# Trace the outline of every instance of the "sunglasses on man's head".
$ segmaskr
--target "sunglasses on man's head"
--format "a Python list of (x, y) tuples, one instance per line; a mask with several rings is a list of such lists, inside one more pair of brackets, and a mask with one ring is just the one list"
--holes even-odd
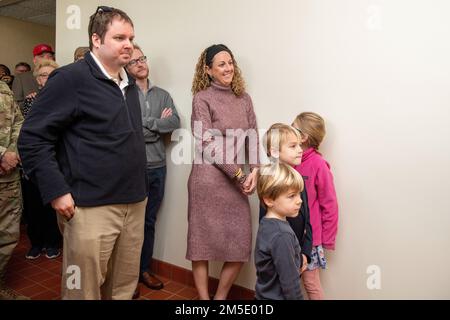
[(96, 11), (95, 14), (99, 13), (108, 12), (112, 12), (114, 8), (106, 6), (98, 6)]
[[(97, 15), (97, 14), (101, 14), (105, 12), (111, 12), (115, 9), (114, 8), (106, 6), (98, 6), (96, 11), (92, 17), (91, 18), (91, 22), (90, 24), (94, 21)], [(90, 29), (94, 26), (92, 25), (90, 25), (89, 33), (91, 31)]]

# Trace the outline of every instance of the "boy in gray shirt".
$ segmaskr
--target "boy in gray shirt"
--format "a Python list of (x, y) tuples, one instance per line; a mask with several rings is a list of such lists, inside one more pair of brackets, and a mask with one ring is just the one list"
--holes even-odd
[(290, 166), (283, 164), (272, 164), (261, 167), (258, 176), (257, 192), (261, 202), (267, 209), (267, 213), (260, 223), (256, 241), (255, 254), (255, 263), (257, 274), (257, 279), (255, 289), (257, 300), (303, 300), (300, 285), (300, 276), (302, 265), (301, 249), (297, 238), (285, 217), (295, 217), (298, 213), (302, 202), (300, 194), (304, 187), (303, 181), (299, 173)]

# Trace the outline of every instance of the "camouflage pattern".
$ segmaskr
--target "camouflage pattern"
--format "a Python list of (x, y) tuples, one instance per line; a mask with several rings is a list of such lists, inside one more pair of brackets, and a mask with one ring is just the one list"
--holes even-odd
[[(22, 205), (22, 197), (21, 192), (19, 170), (17, 169), (8, 174), (0, 176), (0, 286), (2, 288), (7, 264), (15, 247), (19, 240), (19, 234)], [(21, 126), (23, 122), (23, 118), (17, 105), (14, 101), (12, 92), (4, 82), (0, 81), (0, 157), (7, 151), (17, 152), (17, 140)]]
[[(0, 80), (0, 158), (6, 151), (17, 152), (17, 140), (23, 121), (23, 117), (18, 106), (14, 101), (12, 92), (9, 88), (7, 84)], [(16, 181), (20, 178), (18, 169), (17, 169), (6, 175), (0, 175), (0, 183)]]
[(6, 267), (13, 251), (19, 240), (20, 230), (20, 223), (22, 207), (22, 197), (21, 193), (20, 180), (4, 183), (0, 181), (0, 288), (4, 279), (4, 275), (6, 271)]
[(22, 207), (22, 197), (21, 195), (20, 180), (12, 182), (0, 183), (0, 300), (29, 300), (28, 297), (18, 294), (5, 285), (5, 278), (6, 268), (14, 249), (19, 241), (20, 231), (20, 222)]

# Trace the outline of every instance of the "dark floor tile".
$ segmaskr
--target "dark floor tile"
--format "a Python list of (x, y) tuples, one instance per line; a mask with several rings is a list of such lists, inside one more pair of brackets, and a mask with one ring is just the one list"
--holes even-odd
[(184, 297), (180, 296), (179, 296), (175, 294), (176, 295), (174, 295), (168, 298), (170, 299), (167, 300), (189, 300)]
[(185, 269), (176, 266), (172, 266), (172, 280), (174, 281), (185, 285), (187, 282), (187, 273)]
[(42, 283), (44, 281), (54, 277), (54, 274), (53, 274), (49, 272), (40, 270), (40, 272), (32, 275), (31, 276), (27, 275), (26, 274), (26, 278), (30, 279), (38, 283)]
[(178, 282), (172, 281), (170, 282), (164, 286), (163, 290), (167, 292), (175, 294), (185, 288), (185, 285), (182, 284)]
[(60, 286), (61, 282), (61, 277), (53, 275), (51, 278), (41, 281), (38, 283), (45, 287), (50, 288), (54, 288)]
[(241, 299), (246, 300), (254, 300), (255, 298), (255, 292), (251, 291), (251, 290), (243, 288), (242, 290), (241, 288)]
[[(10, 261), (8, 267), (6, 277), (6, 284), (19, 293), (30, 297), (34, 300), (60, 300), (62, 264), (62, 256), (51, 260), (47, 259), (43, 253), (37, 260), (28, 260), (24, 258), (30, 247), (30, 244), (22, 226), (23, 233)], [(161, 290), (151, 290), (141, 284), (141, 295), (140, 299), (147, 300), (181, 300), (198, 299), (198, 294), (194, 286), (192, 274), (180, 267), (177, 267), (154, 260), (152, 263), (152, 269), (163, 282), (165, 287)], [(212, 286), (215, 287), (216, 283), (212, 280)]]
[(173, 295), (173, 294), (162, 291), (154, 291), (146, 295), (145, 296), (145, 297), (151, 300), (166, 300)]
[(169, 265), (164, 264), (166, 265), (159, 264), (158, 269), (158, 273), (159, 275), (169, 279), (172, 279), (172, 267)]
[(34, 300), (51, 300), (58, 299), (60, 296), (60, 294), (54, 291), (48, 290), (46, 291), (40, 292), (40, 293), (31, 297), (33, 301)]
[(19, 276), (7, 282), (6, 281), (6, 285), (11, 288), (15, 290), (18, 290), (26, 288), (32, 286), (36, 285), (37, 283), (31, 280), (24, 277)]
[(186, 299), (190, 300), (197, 296), (198, 294), (196, 289), (191, 287), (187, 287), (186, 285), (186, 287), (178, 292), (177, 291), (177, 295), (179, 295), (185, 298)]
[(32, 297), (46, 291), (48, 291), (49, 290), (44, 287), (40, 285), (36, 284), (35, 285), (27, 287), (22, 289), (18, 289), (17, 291), (22, 294), (29, 297)]

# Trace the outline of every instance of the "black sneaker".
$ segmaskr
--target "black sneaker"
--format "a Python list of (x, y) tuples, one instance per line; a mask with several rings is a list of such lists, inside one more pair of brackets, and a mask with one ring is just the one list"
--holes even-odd
[(52, 259), (57, 258), (60, 254), (60, 250), (57, 248), (46, 248), (46, 255), (45, 255), (48, 259)]
[(42, 248), (38, 247), (32, 247), (25, 256), (26, 260), (27, 259), (33, 260), (39, 258), (41, 254), (42, 250)]

